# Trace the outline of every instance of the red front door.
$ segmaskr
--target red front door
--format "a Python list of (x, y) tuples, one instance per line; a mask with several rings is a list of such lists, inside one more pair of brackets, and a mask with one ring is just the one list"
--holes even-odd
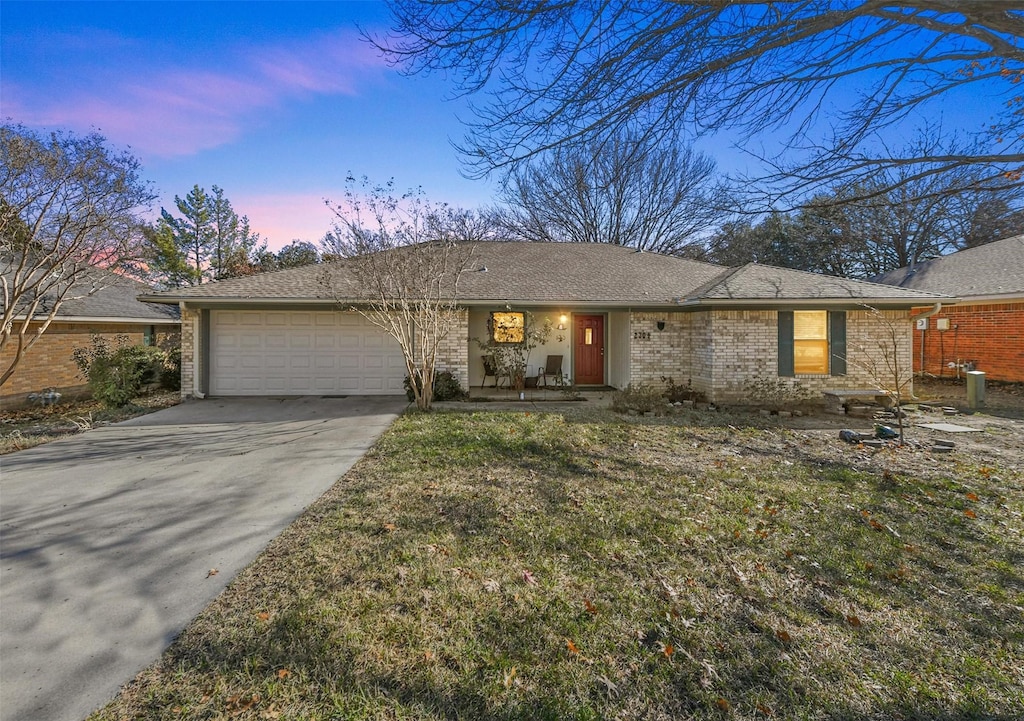
[(604, 385), (604, 318), (600, 315), (575, 315), (574, 320), (574, 374), (572, 380), (573, 384), (586, 385)]

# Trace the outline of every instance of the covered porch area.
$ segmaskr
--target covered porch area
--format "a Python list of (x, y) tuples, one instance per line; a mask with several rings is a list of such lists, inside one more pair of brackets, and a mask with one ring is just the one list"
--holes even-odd
[(493, 396), (518, 401), (520, 392), (532, 399), (561, 398), (565, 385), (584, 391), (626, 387), (629, 381), (630, 337), (630, 317), (628, 311), (593, 308), (507, 306), (470, 308), (468, 322), (468, 377), (471, 396), (484, 398)]

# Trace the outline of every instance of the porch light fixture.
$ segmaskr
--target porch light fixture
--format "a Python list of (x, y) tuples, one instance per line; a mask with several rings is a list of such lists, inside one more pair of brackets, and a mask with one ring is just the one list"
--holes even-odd
[(559, 316), (559, 322), (557, 326), (557, 330), (566, 330), (567, 317), (564, 313)]
[(659, 331), (663, 331), (665, 329), (666, 323), (666, 322), (662, 320), (658, 320), (656, 324), (657, 328)]

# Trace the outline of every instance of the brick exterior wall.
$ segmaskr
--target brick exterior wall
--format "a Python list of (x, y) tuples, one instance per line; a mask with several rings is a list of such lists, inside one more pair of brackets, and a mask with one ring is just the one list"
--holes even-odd
[[(127, 336), (131, 344), (142, 344), (148, 324), (89, 323), (53, 322), (23, 357), (15, 372), (0, 389), (0, 407), (12, 408), (24, 405), (28, 394), (53, 387), (65, 395), (85, 394), (87, 390), (86, 381), (81, 377), (72, 357), (74, 348), (91, 346), (93, 334), (100, 335), (114, 346), (119, 336)], [(157, 325), (155, 342), (159, 344), (178, 331), (176, 326)], [(5, 370), (15, 354), (15, 343), (11, 342), (0, 355), (0, 363)]]
[(463, 389), (468, 390), (469, 386), (469, 311), (464, 308), (458, 311), (458, 319), (446, 337), (441, 342), (436, 360), (436, 369), (450, 371), (455, 375)]
[(181, 397), (185, 399), (193, 397), (196, 374), (195, 361), (196, 356), (195, 351), (199, 341), (195, 335), (198, 325), (198, 320), (200, 316), (200, 311), (191, 309), (181, 309)]
[[(750, 402), (749, 384), (758, 378), (778, 381), (778, 312), (773, 310), (717, 310), (686, 313), (631, 313), (631, 382), (663, 387), (662, 377), (672, 377), (677, 384), (691, 383), (693, 388), (706, 394), (711, 401), (722, 403)], [(817, 396), (826, 389), (871, 388), (892, 383), (884, 356), (892, 346), (887, 321), (897, 329), (898, 338), (895, 358), (900, 367), (907, 370), (904, 379), (909, 379), (911, 343), (911, 326), (908, 311), (882, 311), (883, 321), (867, 310), (847, 312), (847, 375), (800, 376), (781, 380)], [(657, 331), (657, 321), (665, 321), (665, 330)]]
[[(914, 370), (942, 377), (956, 377), (957, 369), (948, 365), (975, 362), (975, 370), (984, 371), (987, 379), (1005, 381), (1024, 382), (1024, 300), (1013, 303), (989, 304), (964, 304), (943, 308), (940, 313), (928, 319), (928, 331), (913, 331), (914, 353)], [(949, 329), (944, 331), (937, 330), (936, 321), (940, 318), (949, 319)], [(924, 365), (922, 369), (922, 337), (924, 341)], [(923, 312), (927, 309), (915, 309), (915, 314)]]
[[(663, 378), (670, 378), (678, 385), (690, 385), (696, 390), (709, 394), (712, 386), (711, 359), (711, 313), (707, 311), (695, 312), (649, 313), (631, 313), (628, 333), (630, 341), (630, 383), (662, 387), (666, 384)], [(661, 321), (665, 327), (660, 331), (656, 325)]]

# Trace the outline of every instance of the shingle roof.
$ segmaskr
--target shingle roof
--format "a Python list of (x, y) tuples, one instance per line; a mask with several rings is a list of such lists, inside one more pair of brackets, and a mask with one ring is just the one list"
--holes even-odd
[(878, 278), (878, 282), (900, 287), (948, 294), (963, 298), (976, 296), (1011, 295), (1024, 295), (1024, 234), (960, 251), (955, 253), (892, 271)]
[[(527, 302), (670, 303), (722, 273), (723, 267), (707, 263), (652, 253), (641, 253), (629, 248), (607, 244), (503, 242), (474, 242), (467, 271), (460, 278), (459, 297), (466, 302)], [(321, 279), (325, 271), (332, 274), (335, 286), (345, 286), (345, 264), (324, 264), (262, 274), (151, 294), (146, 298), (230, 300), (272, 299), (298, 301), (305, 300), (331, 300)]]
[(737, 300), (834, 300), (878, 301), (939, 300), (946, 296), (925, 292), (900, 289), (871, 282), (832, 276), (785, 268), (750, 263), (731, 271), (707, 285), (695, 291), (693, 299), (698, 301)]
[[(160, 306), (139, 301), (138, 296), (152, 290), (148, 285), (103, 269), (92, 269), (79, 275), (75, 283), (65, 295), (56, 315), (57, 319), (88, 318), (119, 320), (128, 319), (157, 322), (178, 321), (180, 313), (176, 307)], [(45, 297), (40, 310), (44, 312), (50, 307), (50, 299)]]
[[(464, 303), (583, 303), (617, 305), (673, 305), (690, 299), (722, 300), (744, 298), (757, 302), (794, 298), (889, 299), (906, 303), (935, 296), (867, 283), (753, 264), (737, 269), (608, 244), (505, 242), (475, 242), (468, 269), (460, 278), (459, 297)], [(150, 294), (144, 298), (160, 302), (189, 301), (221, 302), (262, 300), (326, 302), (333, 299), (322, 279), (325, 273), (332, 274), (334, 287), (346, 287), (353, 294), (346, 300), (357, 300), (359, 291), (343, 263), (302, 267)]]

